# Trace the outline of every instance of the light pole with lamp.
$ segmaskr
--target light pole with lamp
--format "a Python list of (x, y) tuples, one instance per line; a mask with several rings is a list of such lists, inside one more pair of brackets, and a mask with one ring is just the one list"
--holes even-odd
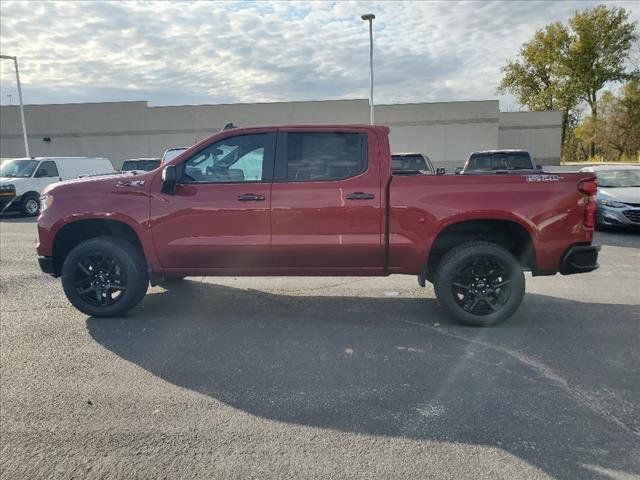
[(30, 157), (30, 154), (27, 136), (25, 119), (22, 94), (20, 81), (17, 58), (16, 56), (0, 55), (0, 58), (13, 60), (16, 74), (17, 86), (18, 90), (20, 111), (22, 127), (22, 131), (23, 135), (26, 157)]
[(369, 43), (370, 49), (369, 53), (370, 61), (370, 96), (369, 100), (370, 104), (370, 124), (373, 125), (374, 123), (374, 108), (373, 93), (374, 83), (373, 60), (373, 44), (372, 23), (374, 18), (375, 20), (375, 15), (370, 13), (370, 14), (361, 15), (361, 19), (369, 22)]

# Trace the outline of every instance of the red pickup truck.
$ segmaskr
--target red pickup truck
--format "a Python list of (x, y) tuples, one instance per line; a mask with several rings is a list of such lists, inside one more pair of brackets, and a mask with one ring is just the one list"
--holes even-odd
[(490, 325), (513, 315), (524, 297), (524, 269), (536, 275), (569, 274), (596, 270), (599, 247), (592, 245), (596, 186), (593, 173), (565, 173), (558, 175), (539, 172), (490, 176), (431, 175), (392, 175), (388, 127), (361, 125), (335, 126), (282, 126), (225, 130), (197, 144), (157, 170), (142, 174), (123, 174), (60, 182), (43, 191), (37, 250), (42, 271), (60, 277), (69, 302), (84, 313), (98, 317), (120, 315), (139, 304), (150, 285), (191, 276), (247, 275), (360, 276), (417, 275), (420, 286), (432, 281), (441, 306), (462, 321), (475, 325)]

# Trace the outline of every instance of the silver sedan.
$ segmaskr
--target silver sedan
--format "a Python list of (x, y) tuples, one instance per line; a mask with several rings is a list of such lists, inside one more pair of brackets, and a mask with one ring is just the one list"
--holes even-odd
[(619, 164), (613, 165), (586, 167), (581, 169), (582, 172), (596, 172), (598, 186), (596, 200), (597, 204), (596, 217), (596, 228), (619, 228), (640, 229), (640, 166), (623, 166)]

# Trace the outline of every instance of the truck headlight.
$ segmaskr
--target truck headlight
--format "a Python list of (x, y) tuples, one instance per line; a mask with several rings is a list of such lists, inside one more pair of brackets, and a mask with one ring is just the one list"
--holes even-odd
[(626, 204), (612, 200), (608, 199), (604, 199), (599, 202), (602, 206), (605, 206), (613, 208), (623, 208), (627, 206)]
[(40, 197), (40, 212), (42, 213), (49, 207), (50, 207), (53, 201), (53, 197), (49, 194), (45, 194)]
[(16, 191), (15, 186), (16, 185), (10, 184), (2, 184), (4, 185), (0, 185), (0, 195), (5, 196), (15, 196)]

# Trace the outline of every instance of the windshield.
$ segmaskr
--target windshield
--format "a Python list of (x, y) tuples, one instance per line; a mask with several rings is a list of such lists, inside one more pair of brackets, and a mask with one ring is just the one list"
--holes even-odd
[(135, 170), (138, 168), (137, 163), (136, 161), (124, 161), (122, 167), (122, 171), (126, 171)]
[(158, 167), (160, 163), (160, 160), (127, 160), (123, 162), (122, 171), (129, 171), (136, 170), (151, 171)]
[(413, 172), (417, 172), (429, 170), (427, 165), (426, 160), (420, 155), (392, 155), (392, 173)]
[(527, 152), (511, 152), (507, 153), (486, 153), (472, 154), (464, 170), (494, 171), (495, 170), (510, 170), (533, 169), (532, 162), (530, 156)]
[(0, 176), (5, 177), (13, 177), (24, 178), (31, 177), (39, 162), (38, 160), (10, 160), (2, 163), (0, 166)]
[(599, 187), (613, 188), (626, 187), (640, 187), (640, 170), (602, 170), (596, 172), (596, 175)]

